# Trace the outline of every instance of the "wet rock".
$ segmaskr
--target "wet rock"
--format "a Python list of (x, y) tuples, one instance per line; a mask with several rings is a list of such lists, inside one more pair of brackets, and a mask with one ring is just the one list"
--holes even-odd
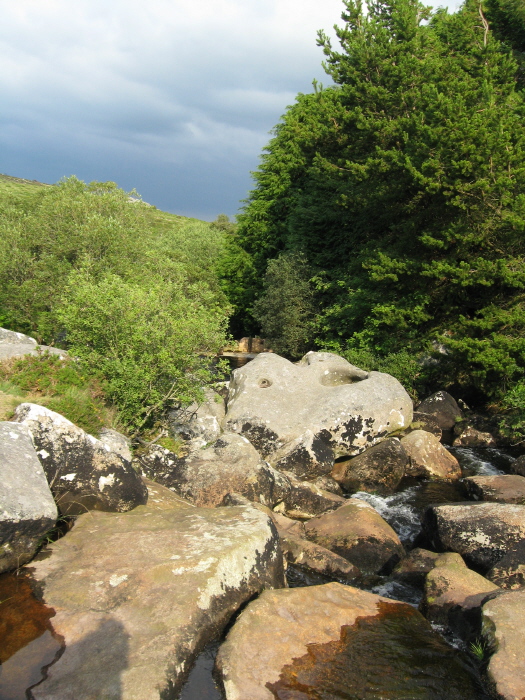
[(226, 700), (258, 700), (324, 698), (387, 698), (397, 700), (419, 697), (443, 697), (443, 686), (447, 688), (447, 700), (478, 700), (484, 697), (460, 653), (446, 646), (420, 613), (407, 604), (389, 600), (361, 590), (335, 583), (324, 585), (265, 592), (242, 612), (219, 651), (216, 666), (222, 677)]
[(175, 491), (184, 498), (198, 506), (215, 507), (222, 504), (229, 493), (237, 493), (253, 501), (259, 502), (270, 507), (283, 500), (291, 487), (288, 479), (267, 464), (246, 438), (237, 434), (223, 434), (210, 448), (198, 450), (183, 458), (178, 457), (164, 448), (157, 446), (139, 458), (143, 474)]
[(510, 466), (510, 471), (512, 474), (519, 475), (525, 478), (525, 455), (522, 455), (512, 462)]
[(449, 614), (453, 608), (456, 616), (458, 615), (458, 607), (463, 613), (482, 606), (488, 594), (499, 589), (495, 584), (468, 568), (460, 555), (456, 553), (446, 553), (439, 556), (434, 563), (434, 567), (428, 572), (425, 585), (425, 595), (420, 608), (423, 613), (432, 622), (445, 625), (449, 624)]
[(88, 434), (59, 414), (36, 404), (25, 403), (18, 406), (15, 412), (15, 420), (28, 428), (33, 443), (60, 511), (64, 514), (78, 514), (90, 509), (123, 512), (145, 503), (147, 499), (147, 490), (140, 477), (133, 469), (130, 462), (99, 440)]
[(361, 454), (351, 459), (335, 463), (332, 473), (333, 478), (349, 492), (366, 491), (386, 495), (394, 493), (404, 475), (408, 459), (408, 455), (398, 438), (388, 438), (378, 444), (371, 447)]
[(496, 441), (492, 434), (488, 432), (483, 432), (465, 422), (461, 422), (454, 427), (454, 433), (455, 437), (452, 443), (454, 447), (492, 447), (496, 446)]
[(108, 446), (110, 450), (119, 454), (128, 462), (132, 462), (133, 457), (131, 449), (131, 440), (119, 432), (115, 430), (107, 428), (101, 428), (99, 435), (99, 439), (104, 445)]
[(284, 474), (290, 483), (290, 488), (288, 492), (283, 491), (283, 506), (282, 511), (288, 518), (303, 519), (308, 519), (326, 512), (334, 510), (342, 505), (346, 504), (346, 499), (342, 496), (323, 490), (312, 483), (299, 480), (290, 472)]
[(299, 479), (311, 479), (331, 472), (334, 457), (356, 455), (394, 431), (407, 426), (412, 420), (412, 404), (408, 395), (396, 379), (388, 375), (375, 372), (366, 373), (331, 353), (307, 353), (297, 365), (275, 354), (263, 353), (245, 367), (235, 370), (231, 381), (227, 412), (223, 425), (224, 430), (244, 434), (262, 455), (277, 469), (294, 472)]
[(442, 430), (440, 426), (438, 418), (436, 416), (418, 411), (414, 411), (413, 417), (413, 421), (405, 432), (407, 434), (415, 430), (423, 430), (432, 434), (441, 440), (442, 434)]
[(253, 507), (205, 509), (183, 507), (159, 511), (143, 505), (126, 514), (92, 512), (79, 517), (72, 531), (51, 546), (52, 556), (32, 564), (33, 577), (44, 602), (57, 612), (52, 623), (56, 633), (65, 639), (65, 652), (48, 670), (47, 679), (31, 691), (35, 700), (92, 700), (96, 698), (118, 698), (122, 700), (152, 700), (176, 696), (195, 657), (211, 639), (217, 637), (235, 611), (263, 589), (284, 585), (283, 563), (276, 530), (268, 517)]
[(507, 552), (486, 574), (487, 578), (499, 586), (504, 589), (517, 589), (525, 586), (525, 539), (518, 542), (509, 548)]
[(525, 477), (517, 475), (491, 475), (487, 476), (475, 476), (465, 478), (463, 482), (469, 498), (475, 500), (505, 503), (525, 504)]
[(523, 631), (525, 627), (525, 590), (507, 592), (484, 604), (482, 611), (483, 634), (490, 647), (494, 648), (495, 652), (490, 660), (487, 671), (488, 676), (495, 686), (499, 698), (506, 700), (522, 700), (525, 695), (525, 665), (523, 653)]
[(305, 533), (307, 538), (345, 558), (360, 569), (363, 574), (388, 573), (405, 554), (403, 547), (396, 533), (372, 506), (359, 499), (350, 498), (345, 505), (332, 512), (314, 518), (305, 523)]
[(57, 509), (43, 470), (35, 450), (27, 427), (9, 422), (0, 422), (0, 478), (2, 486), (0, 490), (0, 573), (15, 569), (29, 561), (35, 553), (44, 534), (54, 526), (58, 516)]
[(447, 505), (430, 505), (423, 515), (423, 527), (428, 538), (437, 551), (452, 551), (461, 554), (468, 565), (484, 574), (501, 559), (512, 547), (525, 537), (525, 506), (520, 505), (493, 503), (458, 503)]
[(392, 573), (392, 577), (396, 580), (418, 588), (423, 588), (426, 580), (426, 576), (434, 567), (437, 560), (440, 555), (434, 552), (420, 548), (415, 548), (407, 554), (407, 556), (397, 565)]
[(435, 479), (454, 480), (461, 477), (461, 469), (456, 458), (447, 451), (440, 442), (437, 437), (423, 430), (416, 430), (401, 439), (401, 443), (409, 457), (405, 472), (407, 476)]
[(197, 449), (217, 440), (221, 433), (221, 423), (225, 415), (225, 407), (224, 398), (209, 388), (204, 388), (205, 399), (201, 404), (193, 403), (189, 406), (168, 412), (168, 421), (171, 433), (184, 439), (190, 441), (192, 449)]
[(430, 414), (436, 418), (442, 431), (449, 431), (453, 429), (457, 421), (461, 419), (463, 414), (460, 408), (453, 397), (445, 391), (438, 391), (427, 398), (418, 405), (416, 409), (418, 413)]
[(292, 535), (284, 535), (280, 541), (284, 557), (287, 562), (308, 573), (315, 573), (330, 578), (350, 582), (360, 578), (360, 570), (346, 559), (315, 543)]

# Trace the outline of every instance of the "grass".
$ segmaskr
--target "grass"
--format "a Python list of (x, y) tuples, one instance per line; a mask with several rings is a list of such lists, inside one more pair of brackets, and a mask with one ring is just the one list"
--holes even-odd
[(57, 355), (42, 353), (36, 356), (28, 355), (22, 358), (14, 358), (0, 362), (0, 420), (9, 420), (19, 403), (28, 402), (43, 405), (67, 418), (90, 434), (97, 436), (103, 427), (123, 428), (118, 424), (118, 414), (115, 408), (108, 404), (97, 378), (84, 376), (79, 370), (77, 364), (71, 359), (62, 359)]
[(50, 185), (43, 183), (23, 179), (2, 174), (0, 174), (0, 199), (15, 200), (20, 200), (32, 196), (42, 188), (49, 187)]

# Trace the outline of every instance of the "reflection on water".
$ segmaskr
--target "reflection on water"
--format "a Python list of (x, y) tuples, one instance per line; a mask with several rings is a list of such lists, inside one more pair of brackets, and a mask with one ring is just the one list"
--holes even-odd
[(40, 603), (33, 595), (29, 581), (24, 576), (13, 574), (2, 574), (0, 580), (0, 700), (27, 700), (26, 690), (40, 682), (45, 676), (45, 668), (55, 661), (62, 651), (61, 641), (54, 635), (50, 621), (54, 614), (54, 610)]
[(282, 669), (280, 680), (267, 686), (278, 700), (484, 700), (489, 698), (484, 693), (476, 670), (465, 654), (447, 645), (416, 610), (406, 605), (379, 603), (379, 615), (359, 618), (353, 625), (342, 627), (340, 640), (323, 644), (309, 644), (307, 653)]
[(197, 658), (188, 678), (180, 693), (179, 700), (222, 700), (223, 696), (214, 681), (212, 674), (220, 642), (213, 642), (206, 647)]

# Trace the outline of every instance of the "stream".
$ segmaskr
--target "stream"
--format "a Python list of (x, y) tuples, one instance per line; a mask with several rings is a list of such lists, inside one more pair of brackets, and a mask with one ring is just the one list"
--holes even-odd
[[(51, 621), (54, 611), (38, 602), (32, 594), (29, 582), (24, 576), (11, 573), (0, 575), (0, 700), (26, 700), (32, 698), (31, 689), (45, 678), (47, 668), (58, 659), (63, 650), (62, 641), (54, 636)], [(432, 669), (429, 694), (414, 694), (414, 698), (430, 698), (452, 700), (462, 694), (433, 694), (432, 685), (442, 673), (444, 685), (452, 658), (460, 658), (459, 663), (467, 666), (472, 663), (465, 652), (463, 643), (443, 630), (431, 631), (429, 639), (417, 641), (417, 647), (408, 643), (411, 631), (393, 618), (386, 616), (384, 624), (385, 650), (378, 655), (377, 650), (381, 638), (380, 629), (370, 628), (360, 647), (359, 673), (352, 669), (346, 648), (337, 651), (341, 676), (333, 681), (336, 688), (355, 683), (367, 672), (374, 676), (391, 674), (392, 653), (400, 665), (398, 678), (412, 678), (415, 685), (419, 683), (415, 676), (422, 674), (417, 659), (424, 657)], [(396, 494), (384, 497), (362, 492), (351, 494), (373, 506), (397, 533), (408, 551), (416, 545), (421, 532), (420, 517), (430, 503), (454, 502), (467, 500), (461, 483), (451, 484), (438, 482), (406, 480)], [(179, 696), (179, 700), (224, 700), (213, 679), (214, 661), (222, 639), (211, 644), (199, 655)], [(450, 448), (462, 466), (463, 476), (498, 474), (507, 472), (513, 459), (498, 449)], [(421, 600), (422, 592), (388, 577), (373, 576), (362, 587), (384, 597), (405, 602), (416, 608)], [(287, 573), (289, 587), (315, 585), (329, 581), (319, 576), (310, 576), (290, 566)], [(387, 697), (393, 700), (407, 700), (405, 684), (397, 692), (392, 679), (391, 693), (370, 695), (366, 689), (354, 696), (361, 700)], [(277, 697), (297, 697), (292, 684), (283, 689)], [(481, 687), (465, 697), (490, 700)], [(307, 697), (332, 698), (354, 697), (346, 695), (325, 695), (324, 691)], [(322, 671), (311, 668), (306, 675), (310, 677)]]
[[(420, 519), (427, 506), (433, 503), (448, 503), (468, 500), (461, 482), (453, 483), (426, 481), (408, 479), (402, 482), (399, 492), (383, 497), (364, 492), (353, 493), (352, 497), (359, 498), (372, 505), (396, 532), (406, 549), (410, 550), (416, 545), (421, 533)], [(223, 696), (213, 679), (214, 660), (220, 645), (219, 641), (211, 644), (200, 654), (179, 696), (179, 700), (223, 700)], [(514, 459), (497, 448), (460, 448), (449, 448), (460, 464), (464, 477), (480, 475), (494, 475), (506, 473)], [(367, 590), (390, 599), (403, 601), (417, 608), (422, 598), (422, 591), (388, 577), (371, 576)], [(436, 647), (435, 653), (442, 656), (445, 683), (451, 654), (462, 657), (464, 663), (469, 664), (465, 644), (448, 630), (433, 624), (436, 637), (433, 642)], [(370, 649), (361, 649), (358, 675), (354, 679), (350, 668), (345, 669), (346, 687), (354, 687), (353, 683), (367, 671), (364, 661), (368, 653), (374, 672), (380, 675), (389, 675), (388, 659), (382, 668), (376, 652), (378, 639), (370, 637)], [(330, 580), (318, 575), (308, 575), (290, 565), (287, 572), (288, 586), (293, 587), (323, 584)], [(418, 656), (407, 650), (405, 637), (402, 650), (398, 638), (397, 653), (410, 659), (402, 670), (402, 676), (411, 675), (415, 684), (419, 682), (417, 670), (414, 674)], [(369, 695), (362, 688), (362, 693), (354, 696), (361, 700), (387, 697), (391, 700), (407, 700), (406, 687), (399, 695), (392, 686), (388, 695)], [(413, 695), (414, 698), (461, 699), (461, 694), (433, 695), (431, 690), (429, 695)], [(474, 696), (479, 700), (490, 700), (480, 685)], [(343, 695), (326, 695), (327, 699), (352, 697)], [(296, 698), (291, 693), (282, 697)], [(312, 696), (322, 698), (322, 694)], [(440, 642), (443, 647), (438, 651)]]

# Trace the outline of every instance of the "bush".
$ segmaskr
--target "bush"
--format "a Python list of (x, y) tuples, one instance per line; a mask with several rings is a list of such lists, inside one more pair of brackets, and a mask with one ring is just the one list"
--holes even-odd
[(224, 328), (227, 319), (213, 292), (204, 284), (165, 283), (162, 279), (146, 287), (123, 280), (115, 275), (109, 274), (97, 282), (86, 269), (72, 274), (65, 292), (59, 317), (67, 330), (71, 353), (79, 358), (86, 371), (98, 376), (107, 395), (118, 407), (122, 420), (135, 431), (147, 426), (157, 416), (170, 406), (202, 399), (202, 386), (213, 379), (209, 356), (216, 353), (225, 342)]

